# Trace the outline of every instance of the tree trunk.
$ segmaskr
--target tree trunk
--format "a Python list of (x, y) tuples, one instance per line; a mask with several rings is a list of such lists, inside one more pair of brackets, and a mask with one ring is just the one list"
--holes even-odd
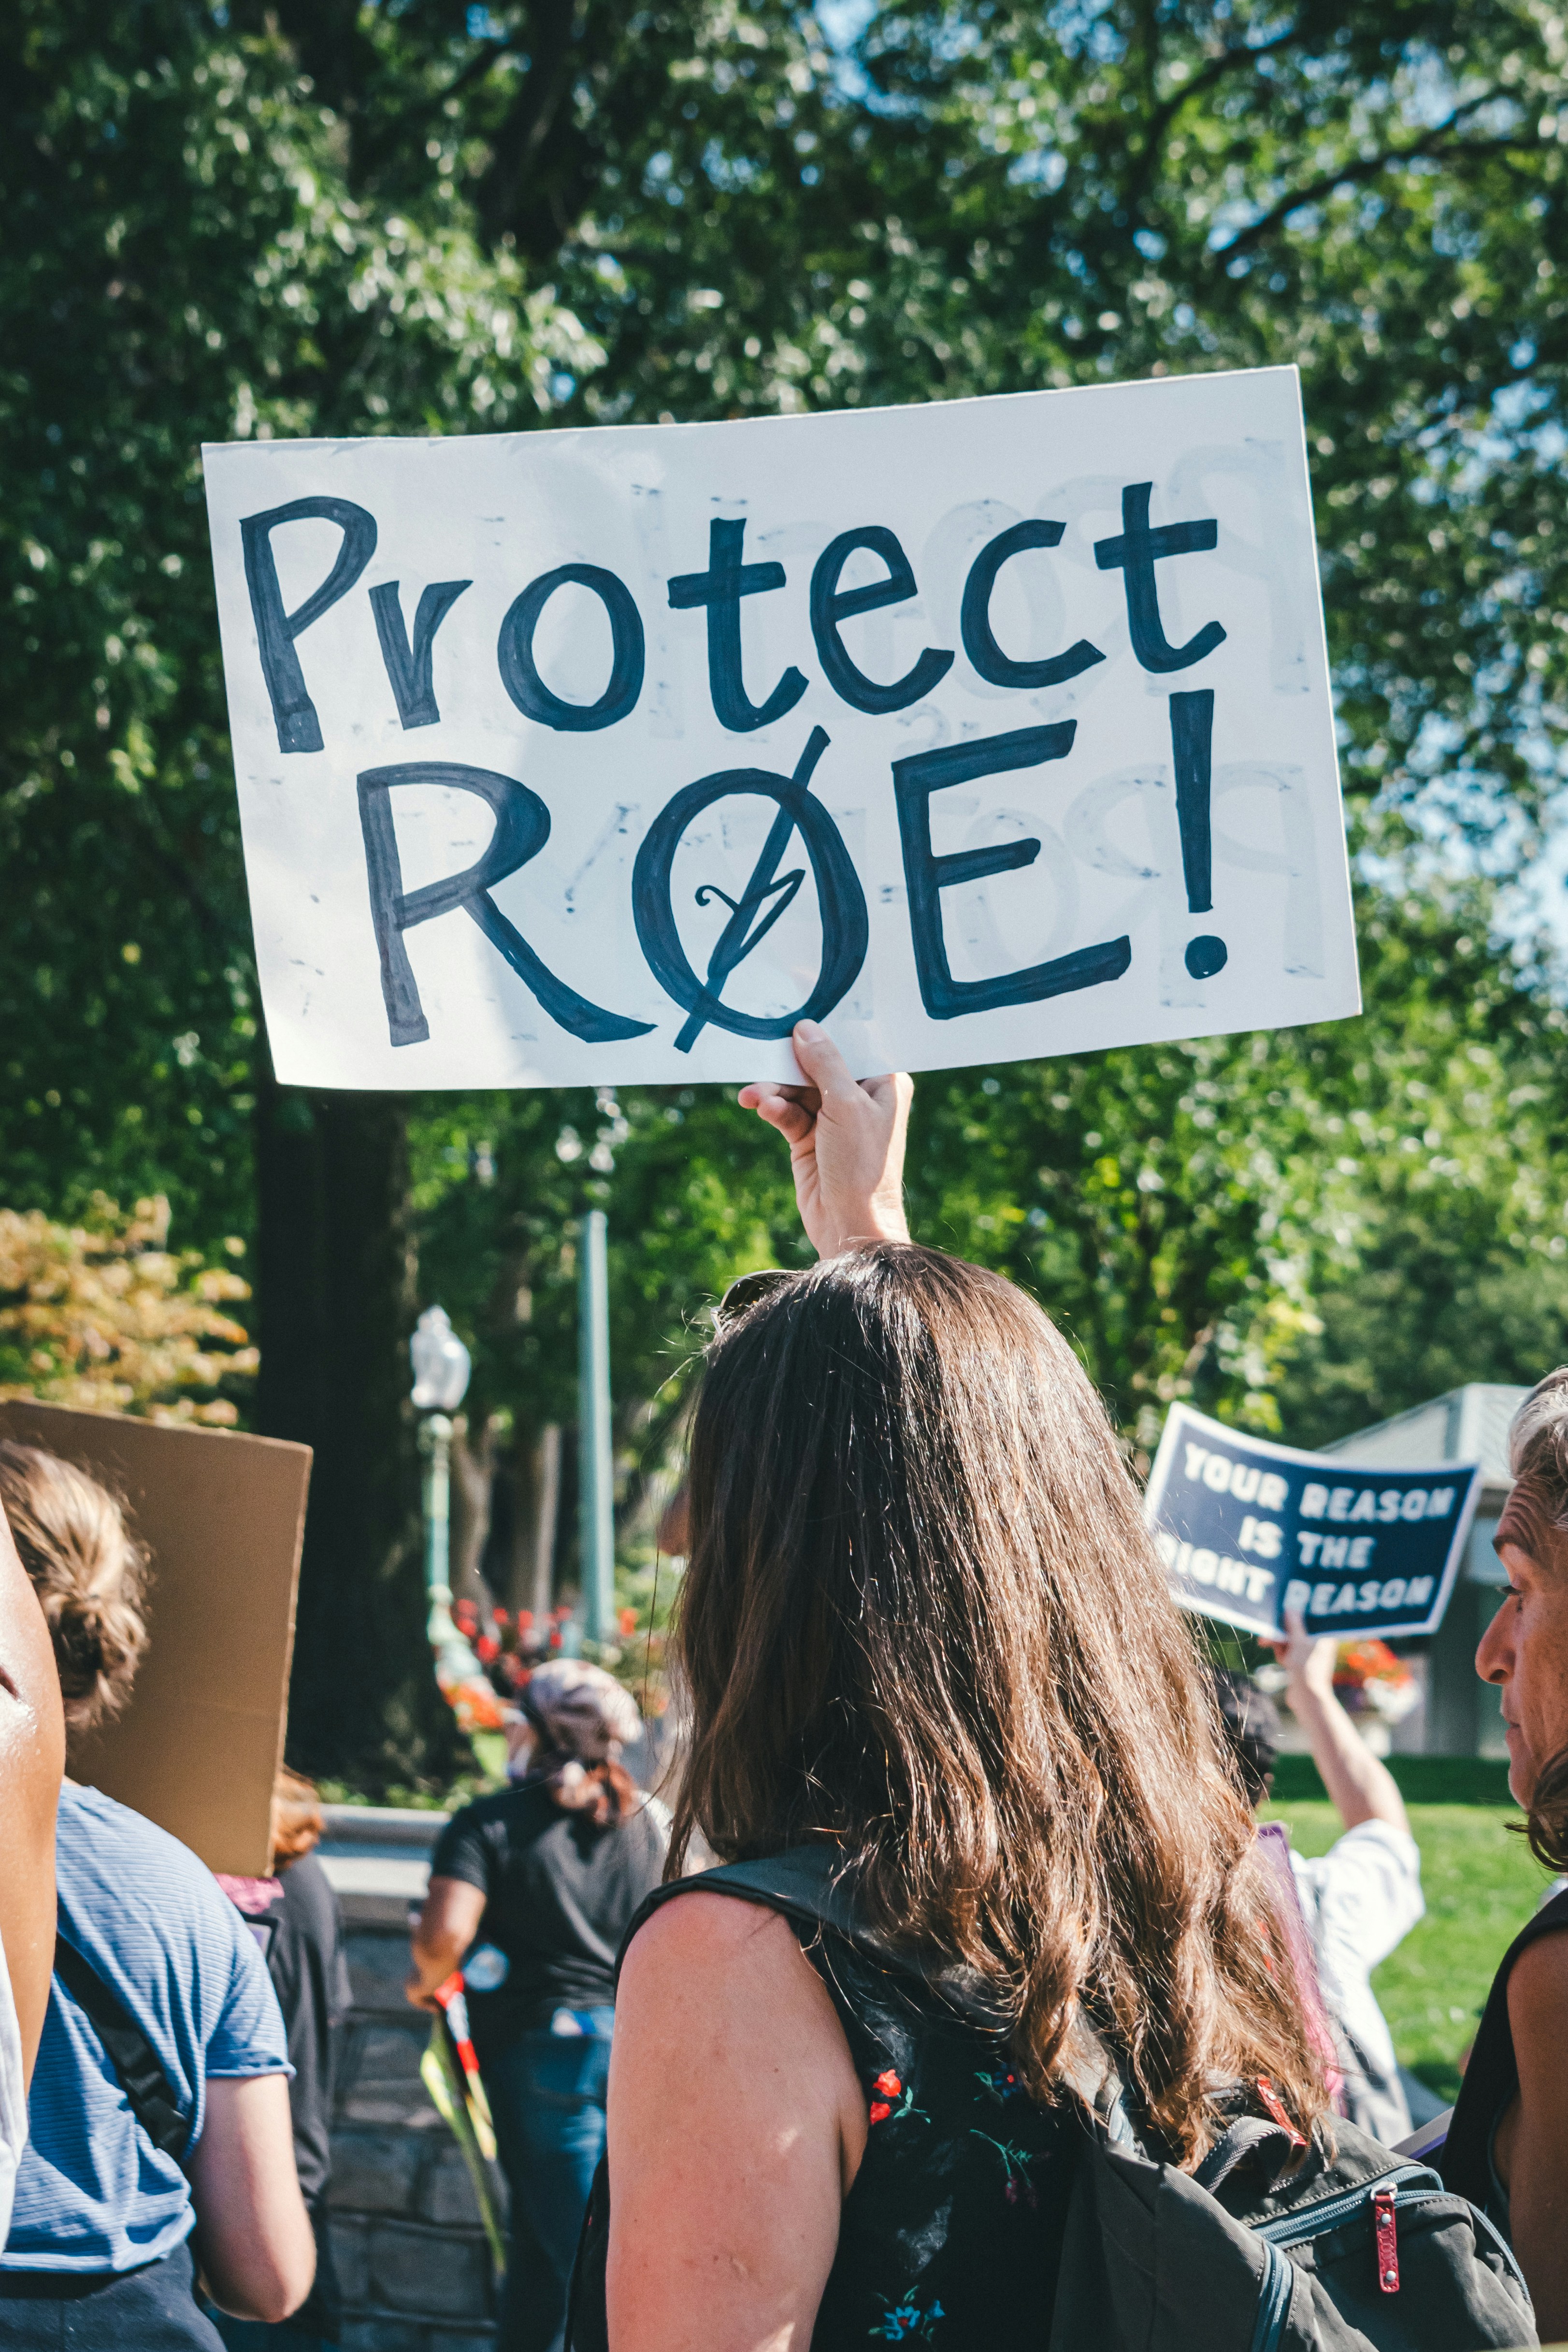
[(455, 1423), (451, 1453), (453, 1516), (450, 1583), (455, 1598), (472, 1601), (486, 1618), (494, 1599), (480, 1569), (490, 1531), (495, 1466), (495, 1423), (488, 1418), (479, 1428), (476, 1439), (465, 1417), (460, 1415)]
[(560, 1424), (550, 1423), (535, 1436), (519, 1433), (513, 1454), (510, 1583), (507, 1601), (514, 1612), (531, 1611), (537, 1630), (541, 1632), (553, 1604), (556, 1538), (559, 1507), (561, 1453)]
[(258, 1090), (256, 1127), (259, 1203), (257, 1430), (314, 1447), (290, 1696), (288, 1757), (303, 1770), (378, 1794), (398, 1785), (444, 1785), (466, 1757), (466, 1748), (434, 1680), (424, 1631), (418, 1463), (411, 1407), (408, 1339), (414, 1315), (413, 1267), (408, 1230), (405, 1108), (397, 1097), (279, 1088), (267, 1073)]
[(546, 1423), (538, 1440), (531, 1605), (537, 1624), (541, 1627), (554, 1605), (554, 1573), (559, 1504), (562, 1433), (559, 1423)]

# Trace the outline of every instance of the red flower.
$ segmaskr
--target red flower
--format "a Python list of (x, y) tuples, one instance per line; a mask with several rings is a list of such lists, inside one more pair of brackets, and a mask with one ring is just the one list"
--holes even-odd
[(893, 2112), (891, 2105), (884, 2101), (875, 2101), (871, 2104), (869, 2119), (872, 2125), (875, 2125), (887, 2118)]
[(890, 2100), (902, 2096), (903, 2085), (900, 2078), (894, 2071), (887, 2069), (873, 2079), (873, 2089)]
[(476, 1654), (482, 1664), (489, 1664), (499, 1655), (499, 1643), (492, 1634), (482, 1634), (477, 1635), (475, 1645)]

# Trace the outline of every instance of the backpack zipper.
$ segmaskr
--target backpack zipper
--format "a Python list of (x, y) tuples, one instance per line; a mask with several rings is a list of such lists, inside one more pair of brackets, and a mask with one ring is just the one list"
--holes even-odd
[[(1396, 2212), (1401, 2204), (1408, 2207), (1440, 2197), (1457, 2197), (1430, 2168), (1412, 2164), (1375, 2179), (1358, 2189), (1347, 2190), (1303, 2211), (1256, 2225), (1254, 2233), (1270, 2246), (1302, 2244), (1351, 2219), (1377, 2192), (1393, 2192)], [(1467, 2206), (1479, 2236), (1484, 2234), (1502, 2256), (1529, 2308), (1533, 2308), (1529, 2287), (1511, 2247), (1485, 2213), (1474, 2206)], [(1254, 2352), (1267, 2352), (1261, 2343)]]
[(1409, 2195), (1416, 2182), (1423, 2184), (1421, 2194), (1447, 2193), (1439, 2177), (1427, 2166), (1408, 2165), (1297, 2211), (1255, 2226), (1256, 2234), (1273, 2244), (1287, 2245), (1306, 2242), (1338, 2226), (1343, 2221), (1354, 2217), (1368, 2201), (1374, 2191), (1394, 2191)]

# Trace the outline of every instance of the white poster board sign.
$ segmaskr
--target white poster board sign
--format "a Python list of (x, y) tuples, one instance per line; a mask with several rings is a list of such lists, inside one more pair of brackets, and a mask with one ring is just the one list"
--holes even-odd
[(797, 1017), (825, 1023), (859, 1074), (1022, 1058), (1345, 1015), (1360, 1000), (1298, 382), (1291, 368), (892, 409), (722, 424), (444, 438), (241, 443), (204, 452), (223, 646), (261, 986), (278, 1076), (298, 1084), (382, 1089), (794, 1076), (788, 1033)]

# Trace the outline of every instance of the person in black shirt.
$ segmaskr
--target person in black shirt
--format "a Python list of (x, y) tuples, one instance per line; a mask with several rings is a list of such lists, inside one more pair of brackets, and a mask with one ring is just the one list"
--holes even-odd
[(214, 2311), (211, 2314), (229, 2352), (334, 2352), (341, 2318), (326, 2223), (326, 2196), (330, 2172), (330, 2131), (337, 2041), (352, 2000), (338, 1899), (314, 1851), (326, 1826), (317, 1793), (308, 1780), (284, 1769), (277, 1775), (272, 1803), (272, 1880), (251, 1881), (220, 1878), (261, 1945), (285, 2021), (288, 2059), (294, 2070), (289, 2099), (297, 2172), (317, 2241), (316, 2283), (305, 2305), (281, 2326), (238, 2320)]
[[(1568, 2033), (1568, 1893), (1547, 1899), (1505, 1954), (1491, 1989), (1437, 2165), (1448, 2188), (1483, 2208), (1509, 2237), (1530, 2289), (1542, 2342), (1568, 2336), (1568, 2234), (1563, 2224), (1568, 2181), (1568, 2072), (1562, 2058)], [(1529, 1844), (1537, 1860), (1558, 1874), (1568, 1869), (1568, 1367), (1560, 1367), (1536, 1386), (1516, 1414), (1510, 1430), (1510, 1465), (1515, 1480), (1492, 1540), (1510, 1580), (1476, 1653), (1478, 1674), (1498, 1687), (1510, 1757), (1510, 1792), (1527, 1812)]]
[(658, 1802), (635, 1788), (619, 1758), (640, 1727), (634, 1701), (602, 1668), (562, 1658), (537, 1669), (519, 1696), (528, 1733), (513, 1763), (514, 1786), (466, 1806), (452, 1819), (436, 1844), (427, 1900), (414, 1938), (409, 2000), (431, 2009), (435, 1988), (464, 1963), (471, 2030), (495, 2123), (498, 2157), (511, 2193), (510, 2242), (499, 2332), (501, 2352), (543, 2352), (560, 2339), (573, 2257), (604, 2135), (616, 1956), (622, 1936), (646, 1895), (662, 1882), (669, 1818)]

